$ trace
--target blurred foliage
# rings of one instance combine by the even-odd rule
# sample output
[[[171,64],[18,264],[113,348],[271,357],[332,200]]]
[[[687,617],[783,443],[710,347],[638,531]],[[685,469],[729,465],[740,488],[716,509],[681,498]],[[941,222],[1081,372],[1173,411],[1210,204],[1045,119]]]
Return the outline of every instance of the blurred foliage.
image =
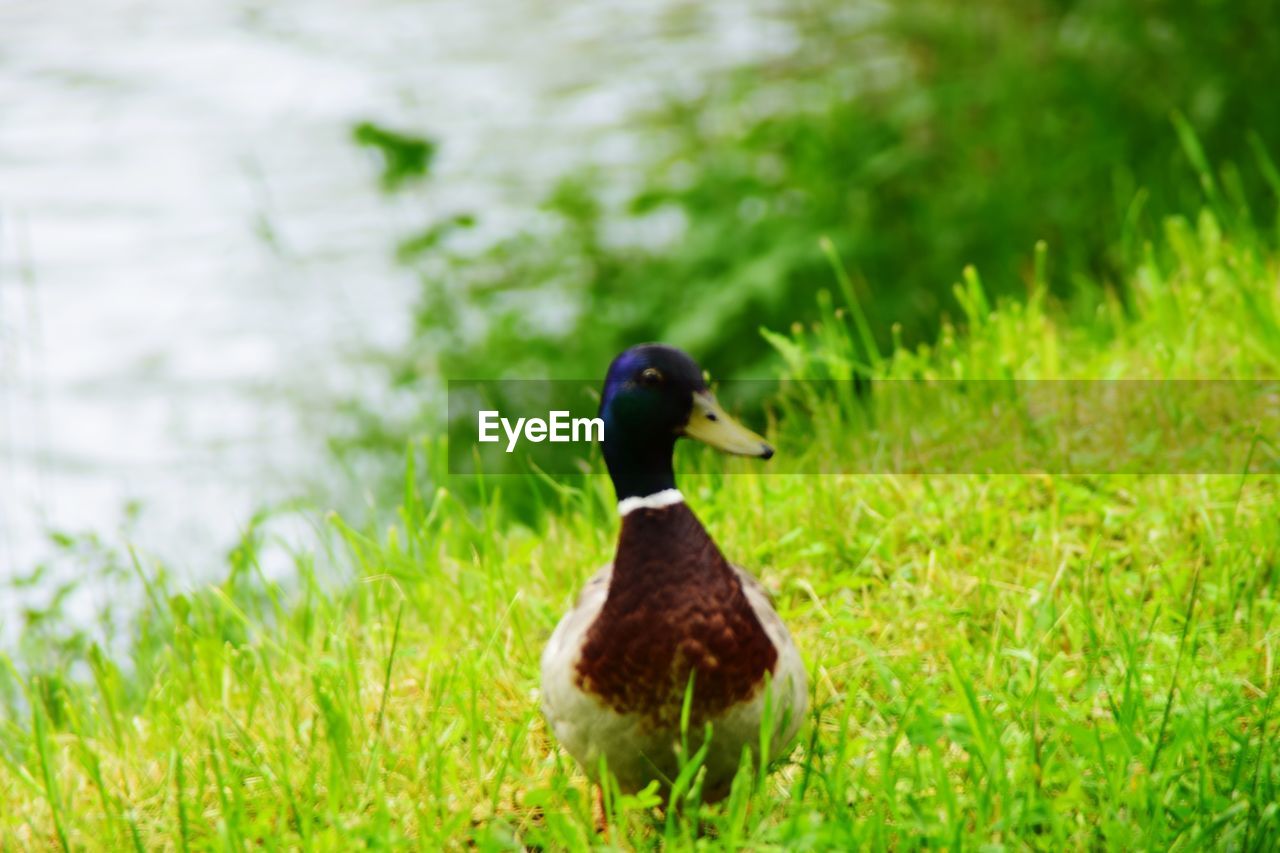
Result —
[[[415,180],[427,177],[438,147],[437,143],[427,138],[393,130],[368,121],[357,124],[352,130],[352,139],[357,145],[377,151],[381,159],[381,171],[380,182],[385,191],[395,191]]]
[[[358,412],[337,448],[402,452],[408,435],[438,428],[439,395],[426,392],[442,378],[595,378],[618,350],[642,340],[660,340],[686,347],[717,377],[770,375],[778,358],[757,330],[818,319],[824,290],[839,290],[880,350],[931,339],[948,316],[961,313],[951,294],[964,266],[975,266],[993,296],[1025,296],[1034,278],[1033,246],[1043,239],[1053,260],[1044,274],[1050,293],[1063,298],[1082,288],[1124,289],[1119,270],[1137,260],[1166,215],[1197,209],[1212,188],[1219,207],[1259,222],[1275,222],[1278,178],[1265,153],[1280,141],[1280,115],[1268,93],[1280,74],[1280,18],[1270,0],[1001,0],[976,6],[956,0],[905,0],[877,11],[858,4],[811,3],[788,14],[800,38],[790,56],[738,69],[708,82],[702,94],[670,103],[640,121],[649,154],[638,175],[609,175],[588,163],[564,178],[524,229],[478,251],[453,238],[482,216],[469,213],[429,224],[399,244],[399,258],[419,271],[423,285],[410,348],[388,363],[393,386],[417,396],[417,415],[389,425],[384,410]],[[1179,139],[1178,122],[1203,145],[1202,160],[1220,165],[1209,188]]]
[[[1280,74],[1280,20],[1268,0],[1125,0],[1007,0],[975,6],[953,0],[905,0],[872,22],[832,3],[808,7],[794,19],[803,36],[792,58],[740,69],[692,100],[677,102],[649,118],[653,158],[621,206],[604,201],[619,189],[588,165],[565,179],[545,204],[545,219],[480,255],[440,252],[449,223],[428,228],[421,253],[401,252],[422,267],[424,288],[415,323],[444,376],[596,376],[616,351],[639,340],[660,339],[688,347],[719,375],[757,372],[768,351],[756,328],[815,316],[815,291],[832,286],[831,268],[817,245],[824,234],[848,268],[878,340],[885,345],[896,322],[908,343],[933,334],[962,266],[974,264],[998,293],[1026,289],[1032,245],[1046,239],[1056,263],[1050,281],[1060,294],[1085,281],[1117,283],[1116,269],[1164,214],[1198,206],[1202,189],[1180,146],[1169,116],[1180,111],[1204,143],[1210,162],[1225,164],[1224,188],[1239,188],[1235,167],[1255,168],[1252,138],[1273,146],[1280,138],[1280,116],[1267,93]],[[1238,189],[1237,203],[1259,205],[1263,198]]]

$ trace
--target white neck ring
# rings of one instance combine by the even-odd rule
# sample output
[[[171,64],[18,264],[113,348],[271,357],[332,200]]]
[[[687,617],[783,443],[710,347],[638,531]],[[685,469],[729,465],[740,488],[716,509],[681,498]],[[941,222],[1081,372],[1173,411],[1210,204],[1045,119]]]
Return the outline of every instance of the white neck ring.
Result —
[[[670,488],[645,496],[635,496],[622,499],[618,504],[618,514],[623,517],[638,509],[658,509],[685,502],[682,494],[677,488]]]

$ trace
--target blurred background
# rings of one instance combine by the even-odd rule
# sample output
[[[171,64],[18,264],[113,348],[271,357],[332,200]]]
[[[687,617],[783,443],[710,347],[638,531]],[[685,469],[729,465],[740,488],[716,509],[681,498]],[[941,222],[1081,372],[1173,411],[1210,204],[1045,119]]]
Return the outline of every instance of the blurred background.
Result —
[[[479,0],[220,2],[13,0],[0,5],[0,582],[0,641],[72,594],[80,565],[110,563],[128,573],[127,541],[186,578],[216,571],[255,511],[295,500],[372,516],[389,505],[408,445],[439,430],[441,378],[597,378],[615,351],[641,340],[661,339],[691,349],[716,376],[769,376],[774,367],[759,328],[784,329],[817,316],[821,291],[837,291],[825,236],[880,342],[926,342],[954,307],[951,285],[973,263],[991,291],[1014,296],[1026,290],[1036,240],[1050,245],[1050,283],[1061,297],[1086,287],[1124,292],[1116,273],[1171,212],[1195,211],[1204,197],[1177,123],[1195,132],[1233,210],[1272,223],[1280,113],[1270,92],[1280,75],[1280,29],[1272,3],[1261,0],[1000,0],[978,5],[952,0],[749,2]]]
[[[362,504],[369,484],[332,469],[326,441],[343,426],[346,400],[379,412],[388,374],[379,352],[402,353],[415,333],[412,316],[423,292],[418,271],[397,258],[397,242],[427,226],[464,215],[474,222],[462,244],[475,250],[522,229],[562,175],[591,163],[626,181],[646,150],[632,130],[634,113],[701,90],[703,77],[795,50],[794,36],[768,9],[679,3],[411,2],[174,3],[113,1],[86,9],[76,2],[4,3],[0,16],[0,580],[23,582],[0,607],[0,622],[11,636],[18,602],[35,608],[121,541],[130,540],[183,575],[214,571],[258,507],[304,494],[343,504]]]

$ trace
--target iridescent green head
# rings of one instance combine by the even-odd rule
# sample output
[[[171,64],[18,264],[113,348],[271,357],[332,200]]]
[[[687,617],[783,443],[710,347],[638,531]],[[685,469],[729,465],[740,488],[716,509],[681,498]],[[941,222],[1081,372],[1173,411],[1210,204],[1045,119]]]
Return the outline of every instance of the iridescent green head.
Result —
[[[703,371],[689,355],[673,347],[657,344],[642,344],[622,352],[610,365],[601,398],[600,415],[604,422],[604,456],[619,499],[649,495],[675,487],[672,459],[676,440],[682,436],[696,438],[726,452],[769,459],[774,449],[760,436],[740,425],[725,413],[706,384]]]

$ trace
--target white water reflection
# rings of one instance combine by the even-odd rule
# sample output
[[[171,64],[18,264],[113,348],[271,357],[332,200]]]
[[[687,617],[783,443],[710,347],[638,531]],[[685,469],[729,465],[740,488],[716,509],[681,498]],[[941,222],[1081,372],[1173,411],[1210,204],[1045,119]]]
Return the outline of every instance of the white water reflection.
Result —
[[[791,47],[787,30],[760,4],[625,0],[577,4],[507,0],[226,2],[222,0],[10,0],[0,5],[0,580],[28,570],[48,553],[47,529],[94,530],[117,537],[125,502],[141,504],[140,522],[127,534],[191,576],[212,569],[253,506],[293,493],[299,471],[321,454],[314,432],[303,428],[297,407],[352,379],[345,360],[364,345],[393,345],[406,330],[415,284],[389,258],[394,238],[452,211],[476,211],[495,232],[511,228],[554,176],[584,159],[618,170],[635,161],[637,139],[624,131],[627,116],[667,94],[698,86],[707,71]],[[428,190],[390,199],[378,195],[372,163],[348,141],[351,123],[366,119],[433,134],[444,144]],[[0,620],[13,630],[12,602],[0,604]]]

